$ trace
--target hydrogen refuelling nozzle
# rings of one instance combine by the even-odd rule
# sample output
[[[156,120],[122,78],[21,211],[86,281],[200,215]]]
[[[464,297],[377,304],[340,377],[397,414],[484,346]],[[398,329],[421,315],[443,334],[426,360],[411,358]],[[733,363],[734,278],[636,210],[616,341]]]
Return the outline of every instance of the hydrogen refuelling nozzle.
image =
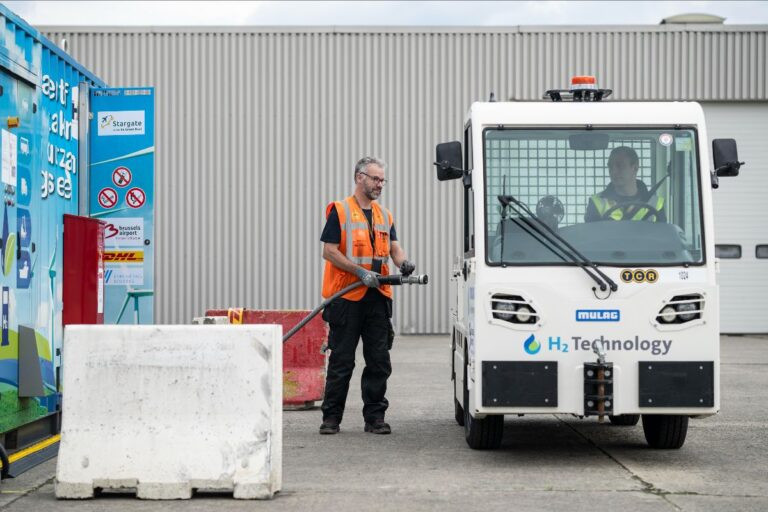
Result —
[[[349,292],[359,287],[364,285],[362,281],[358,281],[341,290],[325,300],[313,310],[295,326],[283,336],[283,344],[290,338],[316,315],[331,303]],[[424,285],[428,283],[428,275],[412,275],[408,276],[400,275],[377,275],[378,282],[383,285],[400,285],[413,284]]]

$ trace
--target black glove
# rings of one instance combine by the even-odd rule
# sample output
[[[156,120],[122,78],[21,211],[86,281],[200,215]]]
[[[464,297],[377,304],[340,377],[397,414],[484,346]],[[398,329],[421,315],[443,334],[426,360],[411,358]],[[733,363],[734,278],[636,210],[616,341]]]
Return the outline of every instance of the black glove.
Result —
[[[358,278],[367,286],[371,288],[378,288],[380,284],[377,277],[377,274],[373,272],[360,267],[355,272]]]
[[[407,260],[404,260],[400,266],[400,271],[403,276],[409,276],[414,272],[415,268],[415,264]]]

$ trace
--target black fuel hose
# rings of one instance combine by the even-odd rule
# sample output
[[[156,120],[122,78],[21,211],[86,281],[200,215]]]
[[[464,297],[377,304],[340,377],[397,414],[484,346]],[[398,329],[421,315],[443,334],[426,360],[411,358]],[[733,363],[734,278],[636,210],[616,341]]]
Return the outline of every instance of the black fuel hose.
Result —
[[[295,326],[282,337],[283,344],[290,338],[316,315],[331,303],[349,292],[365,284],[359,281],[346,287],[325,300],[313,310]],[[422,275],[405,276],[399,275],[388,275],[386,276],[377,276],[378,280],[380,284],[396,285],[413,284],[428,284],[428,275]]]

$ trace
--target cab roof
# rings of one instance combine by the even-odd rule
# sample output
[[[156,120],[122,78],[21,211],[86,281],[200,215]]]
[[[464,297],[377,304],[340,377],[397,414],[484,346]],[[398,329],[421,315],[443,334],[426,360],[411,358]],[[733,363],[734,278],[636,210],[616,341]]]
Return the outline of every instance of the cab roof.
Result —
[[[471,105],[467,119],[472,121],[474,125],[491,126],[497,125],[512,126],[528,126],[555,127],[592,125],[596,126],[645,126],[704,125],[704,113],[698,102],[558,102],[542,101],[540,102],[476,102]]]

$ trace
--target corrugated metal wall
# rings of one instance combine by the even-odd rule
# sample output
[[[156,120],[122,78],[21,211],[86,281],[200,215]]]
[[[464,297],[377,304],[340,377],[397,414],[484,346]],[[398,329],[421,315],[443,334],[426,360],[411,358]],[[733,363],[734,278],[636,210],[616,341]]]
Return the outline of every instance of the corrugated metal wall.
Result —
[[[157,94],[157,247],[156,318],[163,323],[187,322],[208,307],[309,308],[318,303],[322,267],[320,237],[326,204],[351,192],[353,164],[361,155],[376,154],[389,162],[388,185],[380,201],[394,211],[399,237],[420,271],[431,274],[430,286],[397,291],[396,323],[402,332],[446,332],[449,265],[460,248],[459,186],[455,183],[437,183],[432,164],[435,143],[460,138],[464,113],[472,101],[486,99],[492,90],[498,99],[538,99],[546,88],[565,87],[571,74],[594,74],[622,100],[680,99],[766,101],[768,97],[766,27],[659,26],[651,27],[463,29],[273,28],[220,29],[110,28],[43,28],[56,43],[66,38],[70,54],[113,86],[153,85]]]

